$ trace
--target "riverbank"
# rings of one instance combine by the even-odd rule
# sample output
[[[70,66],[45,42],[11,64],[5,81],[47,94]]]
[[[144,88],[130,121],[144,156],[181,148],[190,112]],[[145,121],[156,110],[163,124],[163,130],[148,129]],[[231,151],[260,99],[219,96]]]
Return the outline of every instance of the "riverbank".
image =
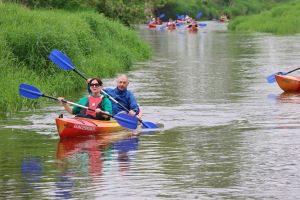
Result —
[[[1,92],[0,105],[0,115],[4,116],[10,112],[14,112],[24,109],[30,109],[40,106],[40,100],[35,101],[29,100],[19,96],[19,83],[27,83],[37,87],[46,94],[56,96],[63,96],[69,93],[86,87],[85,82],[78,76],[71,72],[67,72],[60,69],[50,61],[49,56],[52,49],[56,48],[67,54],[71,59],[76,67],[86,74],[89,77],[110,77],[116,75],[116,73],[123,72],[131,69],[133,62],[144,60],[150,58],[151,54],[150,46],[140,38],[136,32],[124,26],[117,22],[111,21],[93,11],[85,11],[71,12],[60,10],[31,10],[19,5],[1,3],[0,8],[1,15],[0,20],[0,88]]]
[[[260,14],[249,16],[244,16],[238,17],[232,20],[229,24],[228,29],[232,31],[240,31],[257,32],[261,32],[270,33],[278,35],[292,35],[300,33],[299,19],[300,17],[300,1],[295,1],[293,2],[280,5],[273,8],[269,11],[265,11]]]

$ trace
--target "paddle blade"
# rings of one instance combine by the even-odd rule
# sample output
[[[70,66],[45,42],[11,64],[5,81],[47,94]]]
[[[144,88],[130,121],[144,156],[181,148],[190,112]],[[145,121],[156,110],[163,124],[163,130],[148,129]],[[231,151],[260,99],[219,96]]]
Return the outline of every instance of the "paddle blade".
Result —
[[[279,72],[275,73],[271,75],[270,74],[267,78],[267,82],[270,83],[274,83],[276,81],[275,76],[275,75],[279,74],[282,75],[286,75],[286,73],[284,72]]]
[[[208,25],[205,23],[200,23],[198,24],[200,27],[204,27]]]
[[[36,99],[44,95],[38,90],[38,89],[31,85],[25,84],[20,84],[19,88],[19,92],[21,96],[23,96],[27,98],[34,99]]]
[[[202,12],[199,12],[196,17],[197,19],[201,17],[202,16]]]
[[[136,129],[137,127],[138,121],[136,117],[128,115],[128,114],[123,113],[119,113],[113,116],[120,125],[126,128],[131,129]]]
[[[159,17],[160,19],[164,17],[165,15],[163,12]]]
[[[151,122],[147,121],[141,121],[142,125],[143,125],[142,128],[146,128],[153,129],[159,128],[157,125]]]
[[[180,20],[184,19],[184,15],[179,15],[181,16],[178,16],[179,21]]]
[[[72,70],[74,69],[72,61],[64,54],[58,50],[57,49],[53,49],[55,50],[51,50],[53,51],[51,52],[49,57],[51,61],[61,68],[65,70]]]

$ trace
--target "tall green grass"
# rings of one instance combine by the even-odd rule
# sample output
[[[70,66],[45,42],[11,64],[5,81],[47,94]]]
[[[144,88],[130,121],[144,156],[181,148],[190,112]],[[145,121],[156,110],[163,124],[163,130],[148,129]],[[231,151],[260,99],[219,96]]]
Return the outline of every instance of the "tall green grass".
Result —
[[[291,35],[295,34],[300,33],[300,4],[299,0],[294,2],[280,5],[275,7],[269,11],[264,12],[260,14],[246,17],[239,17],[231,21],[228,27],[230,29],[228,30],[239,31],[262,32],[271,33],[279,35]]]
[[[92,11],[85,11],[73,13],[60,10],[30,10],[24,7],[13,4],[0,4],[0,102],[0,113],[17,111],[23,108],[33,108],[40,104],[39,101],[28,100],[19,96],[18,91],[18,87],[20,83],[26,83],[31,84],[41,89],[43,93],[56,96],[62,96],[72,91],[81,89],[85,87],[85,82],[78,76],[74,73],[64,71],[54,65],[48,57],[52,49],[56,48],[62,51],[70,57],[78,70],[82,71],[89,77],[103,77],[112,76],[119,72],[123,72],[130,69],[133,62],[149,58],[151,55],[150,47],[138,36],[136,32],[121,25],[120,23],[108,20],[104,17]]]

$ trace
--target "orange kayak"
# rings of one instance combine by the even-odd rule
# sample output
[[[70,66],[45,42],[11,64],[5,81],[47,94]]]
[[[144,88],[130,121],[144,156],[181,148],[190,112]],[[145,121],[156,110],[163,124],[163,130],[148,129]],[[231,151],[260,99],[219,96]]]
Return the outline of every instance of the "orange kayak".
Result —
[[[292,76],[286,75],[282,75],[278,74],[274,76],[280,88],[286,92],[300,92],[300,78]]]
[[[193,25],[187,29],[189,30],[187,31],[192,32],[198,32],[198,27]]]
[[[171,25],[167,26],[167,29],[171,31],[176,29],[176,25]]]
[[[118,122],[114,120],[107,121],[95,120],[86,118],[76,117],[74,118],[56,118],[56,122],[57,128],[60,138],[75,137],[79,136],[94,135],[103,133],[107,133],[119,131],[125,129],[121,126],[120,126]]]

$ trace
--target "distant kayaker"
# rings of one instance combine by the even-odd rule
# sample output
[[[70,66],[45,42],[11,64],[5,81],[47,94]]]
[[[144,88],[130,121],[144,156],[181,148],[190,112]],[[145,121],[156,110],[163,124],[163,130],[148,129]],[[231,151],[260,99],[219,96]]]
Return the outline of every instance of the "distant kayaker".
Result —
[[[196,27],[198,27],[198,25],[196,21],[194,20],[193,19],[189,25],[187,25],[187,28]]]
[[[167,27],[170,29],[175,29],[176,28],[176,24],[175,21],[172,20],[172,18],[169,18],[169,20],[167,24]]]
[[[83,117],[88,118],[102,120],[110,120],[109,116],[104,114],[106,113],[111,115],[112,113],[112,105],[109,99],[106,95],[102,95],[101,92],[103,84],[101,80],[97,78],[90,78],[88,84],[89,88],[91,92],[89,96],[86,96],[80,99],[77,103],[78,104],[94,109],[96,112],[89,110],[83,109],[79,107],[75,106],[72,109],[67,103],[63,102],[64,98],[59,96],[59,100],[65,108],[68,113],[75,115],[79,117]]]

